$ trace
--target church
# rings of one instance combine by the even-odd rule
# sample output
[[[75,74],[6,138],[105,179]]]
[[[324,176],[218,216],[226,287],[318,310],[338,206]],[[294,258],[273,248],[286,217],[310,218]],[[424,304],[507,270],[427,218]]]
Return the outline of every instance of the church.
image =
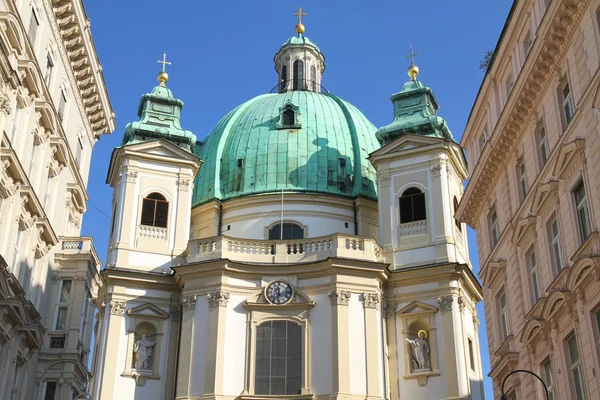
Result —
[[[400,88],[390,88],[394,120],[378,129],[352,104],[321,87],[325,55],[305,34],[301,8],[295,34],[279,47],[273,60],[278,84],[270,93],[260,94],[228,112],[202,140],[186,128],[180,114],[184,103],[168,88],[165,56],[158,86],[142,96],[138,110],[139,120],[126,125],[122,143],[112,154],[106,182],[114,189],[109,245],[99,298],[90,393],[94,399],[263,400],[483,399],[483,380],[475,305],[483,298],[469,261],[466,226],[454,218],[468,173],[464,154],[438,110],[439,106],[432,90],[419,80],[412,50],[407,82]]]

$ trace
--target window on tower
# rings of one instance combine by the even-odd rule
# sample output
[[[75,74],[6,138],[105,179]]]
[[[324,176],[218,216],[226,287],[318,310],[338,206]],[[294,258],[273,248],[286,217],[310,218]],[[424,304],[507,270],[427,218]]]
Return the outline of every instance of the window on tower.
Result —
[[[152,193],[143,199],[141,218],[141,225],[160,227],[165,228],[167,227],[168,213],[168,202],[163,195],[156,193]]]
[[[293,90],[304,90],[304,79],[305,81],[304,72],[304,65],[303,61],[299,60],[295,60],[293,64]]]
[[[313,65],[312,64],[310,71],[311,75],[310,80],[311,78],[311,82],[312,90],[316,92],[317,91],[316,72],[316,67]]]
[[[456,218],[456,214],[459,207],[459,203],[457,198],[455,195],[453,199],[453,204],[455,216],[455,224],[460,232],[462,232],[462,226],[460,221]]]
[[[416,221],[425,220],[426,218],[425,194],[417,188],[413,187],[405,190],[399,200],[400,216],[400,222],[402,224]]]
[[[291,240],[300,239],[304,238],[304,229],[300,225],[293,223],[283,223],[283,227],[279,222],[269,228],[268,235],[268,240]]]
[[[284,65],[282,68],[281,72],[280,91],[280,92],[284,92],[286,90],[287,86],[287,79],[288,81],[287,74],[287,65]]]

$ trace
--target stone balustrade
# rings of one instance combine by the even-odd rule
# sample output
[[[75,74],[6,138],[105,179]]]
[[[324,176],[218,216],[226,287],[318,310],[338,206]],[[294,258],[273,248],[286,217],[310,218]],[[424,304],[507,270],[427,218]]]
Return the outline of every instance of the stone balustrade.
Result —
[[[138,230],[140,238],[150,239],[154,239],[162,241],[167,239],[167,228],[156,227],[150,226],[140,225]]]
[[[341,234],[334,234],[329,236],[291,240],[260,240],[220,236],[191,240],[189,246],[188,263],[224,258],[236,261],[244,261],[258,263],[286,264],[318,261],[333,257],[355,259],[377,262],[383,262],[383,253],[381,248],[374,239]]]
[[[400,225],[400,236],[409,236],[423,234],[427,234],[427,220],[422,220],[401,224]]]
[[[95,251],[92,238],[90,237],[61,237],[61,245],[62,253],[79,252],[90,252]]]

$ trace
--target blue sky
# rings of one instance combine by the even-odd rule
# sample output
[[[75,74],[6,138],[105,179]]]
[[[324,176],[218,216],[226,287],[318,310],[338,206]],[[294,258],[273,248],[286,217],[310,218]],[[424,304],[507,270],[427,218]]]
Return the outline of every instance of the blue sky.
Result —
[[[112,190],[105,182],[111,151],[121,142],[125,125],[135,119],[140,96],[155,87],[160,65],[156,62],[165,50],[172,65],[168,67],[170,78],[168,85],[185,104],[182,114],[182,127],[193,131],[200,139],[204,138],[223,115],[244,101],[268,91],[278,83],[273,66],[273,56],[283,42],[293,35],[297,19],[291,14],[301,5],[308,14],[304,19],[306,36],[318,44],[327,59],[322,85],[333,93],[354,104],[378,127],[392,121],[392,106],[388,98],[400,89],[407,78],[409,44],[419,54],[415,61],[421,70],[419,80],[433,89],[441,108],[439,114],[445,118],[456,139],[460,138],[484,74],[478,67],[486,51],[494,49],[512,2],[508,0],[427,0],[416,2],[389,0],[370,1],[304,0],[300,2],[267,0],[253,1],[157,1],[87,0],[85,4],[97,50],[116,117],[117,129],[111,136],[104,135],[94,148],[88,188],[90,200],[84,219],[82,235],[93,236],[99,256],[105,259],[110,221]],[[487,399],[493,399],[492,395],[483,307],[482,302],[478,307],[481,324],[480,334]],[[471,229],[469,236],[471,259],[475,273],[479,269],[475,236]]]

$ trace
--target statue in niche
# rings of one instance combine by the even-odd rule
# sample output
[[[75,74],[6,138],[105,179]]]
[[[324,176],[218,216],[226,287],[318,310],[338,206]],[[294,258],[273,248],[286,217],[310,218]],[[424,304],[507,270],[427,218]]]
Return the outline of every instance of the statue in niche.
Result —
[[[155,341],[151,341],[146,339],[146,333],[141,333],[141,339],[134,343],[135,365],[135,369],[147,370],[149,361],[152,354],[152,348],[156,343]]]
[[[411,345],[412,353],[412,360],[413,370],[429,370],[431,369],[429,357],[429,346],[426,340],[427,338],[427,332],[421,329],[418,333],[417,338],[413,339],[406,338],[405,340]]]

